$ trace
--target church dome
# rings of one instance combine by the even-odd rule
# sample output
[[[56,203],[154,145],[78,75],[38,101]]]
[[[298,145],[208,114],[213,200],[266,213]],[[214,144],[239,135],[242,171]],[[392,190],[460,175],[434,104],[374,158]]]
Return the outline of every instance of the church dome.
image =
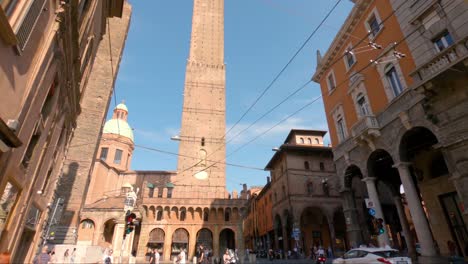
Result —
[[[134,137],[132,128],[129,125],[125,120],[119,119],[111,119],[106,122],[104,126],[103,133],[106,134],[115,134],[126,137],[134,141]]]
[[[124,103],[119,103],[114,109],[114,113],[112,119],[108,120],[105,124],[103,130],[103,134],[114,134],[129,138],[134,142],[134,137],[132,129],[127,122],[128,109]]]

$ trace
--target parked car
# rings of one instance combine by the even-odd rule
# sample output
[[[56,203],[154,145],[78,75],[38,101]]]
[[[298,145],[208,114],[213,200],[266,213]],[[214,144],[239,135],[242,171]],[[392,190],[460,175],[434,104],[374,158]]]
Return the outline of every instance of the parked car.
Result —
[[[367,263],[378,264],[410,264],[412,263],[410,258],[402,256],[401,255],[398,250],[393,249],[381,248],[375,248],[361,247],[359,248],[353,249],[344,254],[342,258],[338,258],[333,261],[333,264],[363,264]]]

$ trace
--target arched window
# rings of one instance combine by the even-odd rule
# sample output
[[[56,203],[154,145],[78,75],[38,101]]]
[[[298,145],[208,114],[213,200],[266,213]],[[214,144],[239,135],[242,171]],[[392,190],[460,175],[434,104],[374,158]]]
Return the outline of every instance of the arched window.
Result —
[[[311,138],[308,138],[308,144],[312,144],[312,142]]]
[[[300,143],[303,144],[304,144],[304,138],[301,137],[300,139]]]
[[[203,136],[201,139],[201,146],[205,146],[205,139]]]
[[[338,135],[340,142],[344,140],[346,137],[345,131],[345,127],[343,118],[340,113],[340,115],[338,115],[336,119]]]
[[[322,162],[319,163],[320,171],[324,171],[325,170],[324,163]]]
[[[209,220],[209,216],[208,212],[205,211],[203,214],[203,219],[204,221],[208,221]]]
[[[88,219],[87,219],[83,221],[82,222],[81,228],[84,229],[90,229],[94,228],[94,222],[92,220]]]
[[[365,97],[364,94],[360,93],[359,93],[356,98],[357,105],[359,110],[359,114],[362,116],[365,116],[370,114],[369,107]]]
[[[186,217],[186,211],[184,210],[182,210],[180,214],[180,221],[185,221]]]
[[[305,160],[304,165],[305,170],[310,170],[310,166],[308,161],[306,161]]]
[[[385,75],[388,82],[390,86],[395,97],[399,95],[402,92],[403,88],[398,74],[394,66],[390,64],[385,67]]]
[[[162,210],[158,210],[157,213],[157,221],[161,221],[163,218],[163,211]]]
[[[224,214],[225,222],[229,222],[230,220],[230,213],[227,211],[225,211],[225,216]]]
[[[316,144],[320,144],[320,142],[318,138],[315,138],[315,142]]]

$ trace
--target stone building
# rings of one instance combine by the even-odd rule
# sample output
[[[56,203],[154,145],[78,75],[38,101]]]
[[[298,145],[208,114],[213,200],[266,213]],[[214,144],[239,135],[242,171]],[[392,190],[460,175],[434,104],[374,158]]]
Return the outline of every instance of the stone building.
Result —
[[[467,53],[466,1],[355,1],[355,6],[324,56],[319,56],[317,68],[312,80],[320,83],[333,146],[334,159],[339,177],[346,220],[349,224],[347,231],[351,243],[356,245],[375,237],[381,245],[388,244],[396,248],[408,248],[409,254],[415,256],[414,245],[419,242],[422,257],[433,257],[438,254],[449,255],[447,240],[455,241],[459,254],[467,254],[467,219],[463,204],[466,204],[466,133],[467,129],[466,112],[468,108],[467,97],[466,57]],[[378,217],[384,219],[386,228],[383,234],[373,237],[364,223],[369,220],[364,199],[369,198]],[[409,210],[411,217],[409,222],[405,211]],[[362,44],[357,39],[363,38]]]
[[[105,33],[107,18],[121,15],[122,1],[77,1],[34,0],[28,1],[8,0],[0,2],[0,137],[0,187],[1,193],[0,208],[0,251],[11,253],[14,263],[30,262],[43,240],[44,231],[50,227],[47,219],[50,215],[57,183],[62,175],[62,165],[70,146],[70,140],[77,125],[77,117],[86,111],[82,104],[88,90],[91,69],[96,67],[95,57],[101,39]]]
[[[181,134],[174,138],[180,140],[178,166],[177,171],[130,171],[129,167],[134,145],[133,136],[126,121],[128,112],[123,103],[115,108],[113,118],[105,124],[98,152],[93,156],[98,159],[93,168],[85,205],[81,211],[78,244],[112,248],[115,256],[122,257],[121,262],[133,257],[138,262],[143,262],[150,248],[159,250],[164,260],[171,260],[178,255],[181,250],[186,250],[188,259],[192,259],[195,254],[197,245],[202,244],[212,250],[215,257],[220,257],[226,248],[237,248],[242,255],[243,250],[242,221],[245,208],[246,186],[239,197],[235,191],[231,195],[226,191],[225,158],[225,77],[224,50],[224,0],[194,0],[190,52],[186,68],[185,86],[182,113]],[[124,195],[131,189],[138,190],[137,207],[134,212],[140,222],[135,231],[124,237]]]
[[[316,246],[331,247],[337,256],[345,250],[345,224],[342,209],[342,202],[339,191],[339,186],[334,167],[331,147],[323,145],[323,136],[327,133],[324,131],[292,129],[284,142],[277,150],[265,168],[271,174],[270,193],[273,195],[264,197],[271,200],[271,215],[273,226],[273,232],[266,233],[267,239],[266,243],[273,242],[272,248],[286,252],[296,248],[306,256],[311,256],[310,248]]]

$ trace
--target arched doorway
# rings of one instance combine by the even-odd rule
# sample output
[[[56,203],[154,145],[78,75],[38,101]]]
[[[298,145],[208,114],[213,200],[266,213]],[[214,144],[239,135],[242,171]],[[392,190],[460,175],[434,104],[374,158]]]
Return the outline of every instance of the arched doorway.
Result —
[[[212,233],[209,229],[205,228],[198,230],[196,241],[196,247],[198,247],[198,245],[203,245],[204,248],[209,249],[213,249],[213,237]]]
[[[398,171],[395,167],[393,159],[389,153],[381,148],[372,152],[368,159],[367,165],[368,169],[368,176],[371,181],[365,182],[369,185],[374,185],[377,192],[379,205],[375,204],[375,206],[379,206],[382,210],[382,218],[385,224],[384,233],[380,234],[376,232],[372,235],[374,239],[380,239],[380,242],[384,241],[389,244],[392,248],[403,249],[408,249],[410,255],[415,256],[414,243],[409,228],[407,217],[404,211],[404,207],[399,190],[401,183]]]
[[[275,216],[274,227],[274,232],[275,236],[276,236],[274,240],[275,250],[282,249],[283,249],[283,245],[282,241],[283,239],[282,228],[282,224],[281,217],[278,215]]]
[[[230,249],[235,249],[236,247],[235,239],[235,235],[234,231],[228,228],[224,228],[220,233],[219,241],[219,245],[220,255],[224,254],[224,253],[227,248]]]
[[[151,249],[157,249],[160,254],[163,254],[164,243],[165,239],[165,231],[159,228],[156,228],[152,230],[149,235],[149,239],[147,245],[148,250]]]
[[[462,214],[461,202],[454,186],[452,182],[449,178],[449,173],[443,153],[438,147],[438,139],[429,129],[422,127],[416,127],[409,130],[403,135],[399,148],[400,160],[408,163],[403,163],[398,167],[402,180],[405,197],[407,201],[413,218],[417,217],[425,220],[423,221],[415,222],[415,229],[421,245],[421,251],[423,255],[434,255],[437,253],[435,243],[436,241],[442,255],[449,255],[448,245],[447,241],[452,241],[456,246],[457,253],[461,255],[468,256],[468,234],[467,227]]]
[[[80,241],[80,244],[92,245],[93,238],[95,229],[95,224],[93,223],[95,222],[90,219],[85,219],[81,221],[78,233],[78,241]]]
[[[310,248],[321,246],[326,249],[333,246],[330,234],[329,228],[328,221],[325,215],[320,208],[314,207],[307,207],[302,211],[300,219],[300,227],[302,235],[302,239],[304,247],[302,248],[310,255]]]
[[[345,191],[342,194],[344,199],[343,210],[347,227],[347,236],[348,244],[346,248],[353,248],[357,247],[370,238],[370,231],[366,224],[369,220],[369,216],[366,209],[365,200],[368,196],[367,189],[364,182],[362,182],[363,176],[359,167],[355,165],[349,165],[345,171],[344,180]]]
[[[113,240],[116,221],[115,219],[110,219],[106,221],[104,225],[103,236],[103,240],[102,242],[104,247],[112,247]]]
[[[187,252],[189,247],[189,235],[188,231],[182,228],[180,228],[175,230],[172,237],[171,254],[171,259],[172,259],[178,255],[181,251],[181,250],[185,250],[185,252]]]

